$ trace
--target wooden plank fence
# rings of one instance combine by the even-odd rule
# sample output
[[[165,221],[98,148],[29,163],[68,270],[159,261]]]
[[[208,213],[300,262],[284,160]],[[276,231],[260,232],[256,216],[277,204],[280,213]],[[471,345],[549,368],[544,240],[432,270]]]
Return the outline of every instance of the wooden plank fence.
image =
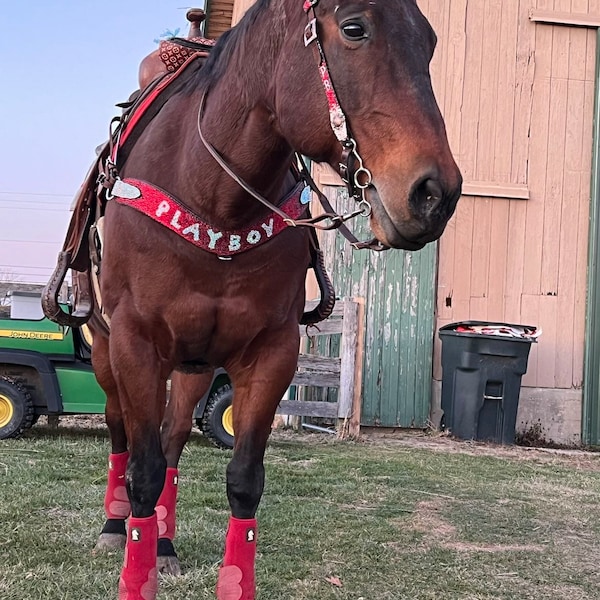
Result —
[[[361,389],[362,385],[363,326],[364,299],[345,298],[337,301],[332,316],[315,327],[300,326],[301,346],[297,370],[291,385],[301,387],[338,388],[338,402],[293,400],[282,400],[277,412],[284,415],[318,417],[337,419],[338,435],[343,437],[347,435],[358,436],[360,429]],[[318,337],[341,334],[340,357],[321,356],[313,352],[318,346],[315,342]],[[315,306],[317,302],[311,302],[306,305],[308,311]],[[305,348],[313,350],[308,353]]]

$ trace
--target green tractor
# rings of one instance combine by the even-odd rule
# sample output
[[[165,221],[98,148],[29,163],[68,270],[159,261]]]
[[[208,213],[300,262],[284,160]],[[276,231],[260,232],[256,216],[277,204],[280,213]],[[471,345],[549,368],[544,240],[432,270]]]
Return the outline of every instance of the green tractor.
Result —
[[[86,327],[72,328],[58,325],[43,317],[38,294],[26,292],[12,292],[10,308],[0,306],[0,439],[15,437],[33,425],[41,415],[104,414],[106,397],[97,382],[91,364],[91,336]],[[198,401],[192,418],[205,435],[219,448],[232,448],[234,441],[231,404],[233,394],[228,374],[222,369],[216,369],[210,389]]]

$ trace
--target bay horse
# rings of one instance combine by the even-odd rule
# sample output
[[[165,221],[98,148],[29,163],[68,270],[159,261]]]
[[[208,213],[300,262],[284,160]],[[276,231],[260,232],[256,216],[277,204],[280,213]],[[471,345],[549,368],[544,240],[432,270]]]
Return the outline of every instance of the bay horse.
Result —
[[[226,491],[231,511],[216,591],[217,600],[254,600],[255,592],[256,513],[264,487],[263,458],[275,411],[295,372],[299,345],[298,327],[305,304],[305,276],[311,260],[311,231],[302,223],[293,166],[295,153],[332,166],[347,182],[380,247],[417,250],[440,237],[460,197],[462,178],[449,148],[444,125],[431,87],[429,66],[437,39],[415,0],[257,0],[238,25],[221,37],[203,67],[184,78],[116,167],[119,175],[109,181],[102,237],[102,258],[99,282],[103,314],[110,322],[110,335],[95,335],[92,364],[107,396],[106,416],[111,439],[104,536],[126,537],[125,556],[119,583],[119,600],[156,600],[158,582],[156,557],[162,543],[172,544],[178,460],[190,430],[194,391],[208,383],[212,367],[225,366],[233,384],[234,451],[226,470]],[[165,385],[173,372],[173,394],[165,413]],[[153,206],[146,216],[138,214],[143,203]]]

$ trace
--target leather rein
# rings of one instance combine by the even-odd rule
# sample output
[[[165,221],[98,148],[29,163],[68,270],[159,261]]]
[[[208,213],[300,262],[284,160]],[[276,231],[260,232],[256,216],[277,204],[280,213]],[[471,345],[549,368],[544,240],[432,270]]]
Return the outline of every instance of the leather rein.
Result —
[[[203,93],[198,111],[197,128],[200,140],[216,162],[236,183],[250,195],[283,219],[287,225],[297,227],[302,226],[322,230],[331,230],[338,229],[354,248],[381,251],[390,249],[375,238],[368,241],[359,241],[344,223],[358,216],[370,217],[372,209],[365,195],[367,188],[372,185],[372,173],[366,168],[357,148],[357,143],[350,133],[347,119],[334,88],[324,51],[318,35],[318,25],[314,8],[320,0],[304,0],[303,8],[310,20],[304,30],[304,43],[306,48],[314,43],[317,49],[319,58],[319,73],[327,97],[331,128],[342,147],[342,160],[339,164],[338,172],[346,186],[349,196],[355,200],[358,208],[341,216],[334,210],[325,194],[321,192],[311,176],[301,155],[295,151],[297,167],[301,175],[318,199],[325,211],[320,215],[303,219],[293,219],[255,190],[231,168],[213,145],[206,139],[201,126],[208,89]]]

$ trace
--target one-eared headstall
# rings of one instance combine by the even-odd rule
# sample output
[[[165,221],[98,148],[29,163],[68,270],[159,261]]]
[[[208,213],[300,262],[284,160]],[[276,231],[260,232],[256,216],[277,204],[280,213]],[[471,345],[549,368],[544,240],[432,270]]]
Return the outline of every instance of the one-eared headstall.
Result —
[[[112,198],[119,203],[129,206],[146,215],[196,246],[219,256],[230,257],[257,247],[270,240],[289,226],[279,214],[272,213],[240,230],[219,229],[206,223],[167,192],[149,183],[134,179],[123,179],[116,182],[112,191]],[[311,191],[300,181],[278,207],[292,219],[296,219],[304,213],[311,198]]]

